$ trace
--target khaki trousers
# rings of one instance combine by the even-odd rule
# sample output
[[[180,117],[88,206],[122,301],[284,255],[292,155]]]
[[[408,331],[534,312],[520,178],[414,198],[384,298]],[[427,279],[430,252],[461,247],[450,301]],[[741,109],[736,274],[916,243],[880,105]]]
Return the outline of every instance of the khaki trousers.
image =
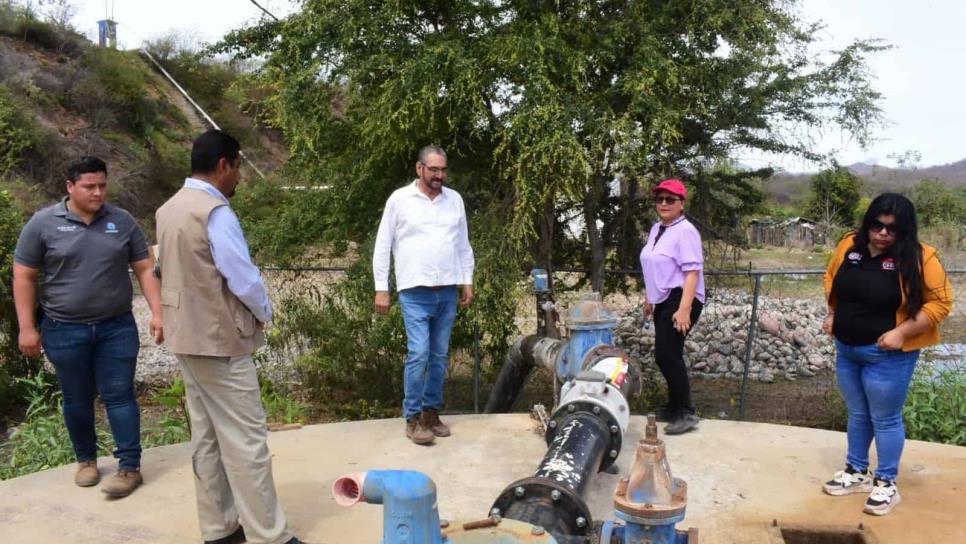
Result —
[[[204,540],[215,540],[230,535],[242,524],[249,544],[280,544],[292,539],[285,516],[277,499],[272,473],[271,455],[267,446],[267,426],[255,367],[251,356],[230,357],[215,357],[176,355],[185,381],[187,406],[190,414],[193,453],[192,457],[200,528]]]

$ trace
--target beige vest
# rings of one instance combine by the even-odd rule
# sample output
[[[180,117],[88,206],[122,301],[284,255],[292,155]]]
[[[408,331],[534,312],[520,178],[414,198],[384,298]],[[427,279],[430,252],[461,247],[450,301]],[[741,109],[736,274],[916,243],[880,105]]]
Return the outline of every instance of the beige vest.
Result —
[[[183,188],[156,211],[165,343],[174,354],[209,356],[237,356],[249,354],[264,343],[262,328],[252,313],[228,288],[226,281],[216,268],[210,248],[207,228],[209,215],[216,208],[227,203],[199,189]]]

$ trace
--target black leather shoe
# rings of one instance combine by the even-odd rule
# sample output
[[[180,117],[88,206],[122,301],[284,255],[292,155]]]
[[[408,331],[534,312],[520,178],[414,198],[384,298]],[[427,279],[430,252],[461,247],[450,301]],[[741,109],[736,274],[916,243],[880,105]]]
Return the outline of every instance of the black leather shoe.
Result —
[[[295,537],[294,537],[285,543],[283,544],[306,544],[302,542],[302,541]]]
[[[204,544],[242,544],[247,542],[245,534],[242,526],[239,526],[238,529],[228,536],[219,539],[208,541],[204,541]]]

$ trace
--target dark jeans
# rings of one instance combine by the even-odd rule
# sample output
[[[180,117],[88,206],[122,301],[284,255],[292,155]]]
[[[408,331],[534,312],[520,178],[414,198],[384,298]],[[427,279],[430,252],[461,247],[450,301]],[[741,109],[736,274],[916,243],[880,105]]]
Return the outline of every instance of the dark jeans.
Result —
[[[668,409],[673,418],[685,414],[694,414],[695,410],[692,399],[687,368],[683,359],[685,337],[673,327],[672,317],[679,307],[683,292],[683,288],[676,288],[671,291],[667,299],[654,307],[655,343],[655,361],[667,383],[668,391]],[[693,330],[699,319],[703,305],[696,297],[692,303],[690,316]]]
[[[63,395],[63,408],[65,421],[78,462],[95,460],[97,455],[94,408],[95,394],[99,394],[105,405],[111,429],[117,448],[113,454],[119,461],[119,468],[136,469],[140,467],[141,448],[140,439],[140,416],[134,388],[134,377],[139,347],[138,331],[133,315],[129,313],[98,322],[84,324],[63,322],[44,317],[41,322],[41,333],[44,350],[55,367]]]

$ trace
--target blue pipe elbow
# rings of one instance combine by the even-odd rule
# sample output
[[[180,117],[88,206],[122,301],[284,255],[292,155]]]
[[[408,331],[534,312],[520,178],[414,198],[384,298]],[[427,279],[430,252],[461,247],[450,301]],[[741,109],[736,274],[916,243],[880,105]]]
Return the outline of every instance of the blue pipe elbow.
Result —
[[[427,475],[417,471],[377,470],[363,473],[349,474],[339,478],[333,483],[333,494],[338,504],[348,506],[361,502],[383,505],[383,544],[443,544],[435,484]]]

